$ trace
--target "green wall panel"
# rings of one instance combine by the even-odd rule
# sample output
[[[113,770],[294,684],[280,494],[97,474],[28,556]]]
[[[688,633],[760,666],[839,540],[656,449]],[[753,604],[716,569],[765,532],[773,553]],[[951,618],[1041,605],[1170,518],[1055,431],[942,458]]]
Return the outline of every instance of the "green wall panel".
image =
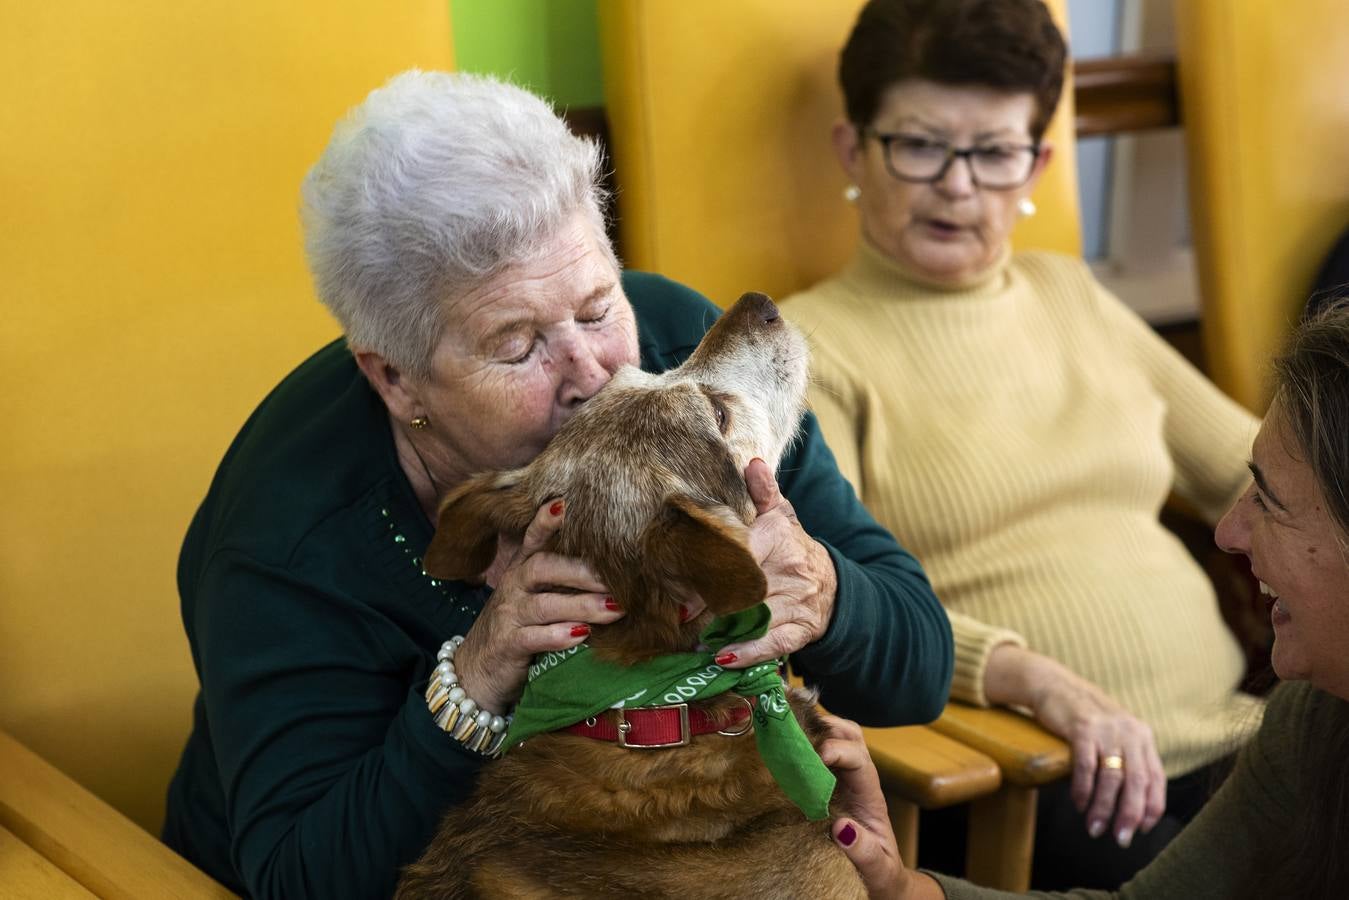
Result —
[[[598,37],[596,0],[450,0],[456,67],[461,71],[487,73],[508,79],[545,96],[564,107],[602,106],[603,94]]]

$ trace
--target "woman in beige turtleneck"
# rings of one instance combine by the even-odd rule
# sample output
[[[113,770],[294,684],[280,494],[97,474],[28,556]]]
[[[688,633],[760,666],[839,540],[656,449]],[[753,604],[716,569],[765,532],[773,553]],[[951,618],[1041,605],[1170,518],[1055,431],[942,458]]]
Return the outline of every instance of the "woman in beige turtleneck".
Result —
[[[1067,48],[1040,0],[874,0],[863,11],[842,55],[840,74],[849,119],[834,126],[834,147],[852,182],[863,237],[856,257],[841,273],[784,303],[784,312],[813,338],[816,379],[811,402],[838,461],[871,512],[920,558],[952,620],[957,656],[953,696],[965,702],[1023,707],[1073,746],[1075,766],[1070,786],[1043,792],[1033,873],[1037,886],[1116,886],[1157,853],[1202,804],[1211,771],[1258,722],[1259,702],[1238,692],[1244,658],[1221,619],[1210,583],[1182,545],[1158,521],[1158,512],[1173,489],[1213,522],[1247,484],[1246,453],[1259,422],[1218,391],[1095,280],[1081,260],[1045,253],[1011,254],[1007,239],[1052,151],[1041,139],[1061,90]]]

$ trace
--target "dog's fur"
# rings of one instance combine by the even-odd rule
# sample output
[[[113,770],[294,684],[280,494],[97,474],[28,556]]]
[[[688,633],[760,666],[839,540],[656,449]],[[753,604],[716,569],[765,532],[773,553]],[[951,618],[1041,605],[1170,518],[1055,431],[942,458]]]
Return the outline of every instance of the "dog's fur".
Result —
[[[424,560],[427,572],[445,578],[477,577],[495,558],[498,532],[521,534],[544,501],[565,497],[566,516],[550,550],[583,559],[610,589],[626,617],[595,629],[588,641],[598,657],[626,664],[692,648],[712,615],[739,611],[765,599],[766,582],[746,543],[755,512],[742,472],[755,455],[775,470],[802,414],[808,366],[805,342],[763,294],[747,294],[713,326],[685,365],[658,376],[625,367],[565,425],[537,459],[524,469],[481,475],[452,492],[441,506],[437,532]],[[483,770],[473,799],[449,813],[424,856],[405,871],[397,897],[596,897],[645,894],[654,897],[817,898],[865,897],[860,880],[822,822],[809,823],[774,783],[758,754],[753,736],[702,735],[680,748],[637,750],[563,732],[535,736]],[[808,694],[791,694],[793,711],[817,747],[823,731]],[[731,694],[701,704],[728,720],[743,705]],[[681,602],[697,593],[708,609],[691,621],[681,622]]]

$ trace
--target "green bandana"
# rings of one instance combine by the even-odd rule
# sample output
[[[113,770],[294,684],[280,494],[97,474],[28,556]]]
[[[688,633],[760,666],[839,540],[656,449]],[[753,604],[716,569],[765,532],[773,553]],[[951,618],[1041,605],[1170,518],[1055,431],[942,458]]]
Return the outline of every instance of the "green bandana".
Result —
[[[528,681],[503,744],[509,749],[536,734],[558,730],[614,707],[634,708],[674,704],[706,699],[731,690],[744,697],[758,696],[753,714],[757,747],[768,769],[789,799],[812,820],[825,819],[836,779],[820,759],[789,707],[776,660],[741,670],[725,669],[714,662],[715,653],[726,644],[758,638],[766,633],[771,613],[766,604],[760,605],[713,621],[700,637],[707,651],[669,654],[629,668],[596,659],[587,644],[537,656],[528,673]]]

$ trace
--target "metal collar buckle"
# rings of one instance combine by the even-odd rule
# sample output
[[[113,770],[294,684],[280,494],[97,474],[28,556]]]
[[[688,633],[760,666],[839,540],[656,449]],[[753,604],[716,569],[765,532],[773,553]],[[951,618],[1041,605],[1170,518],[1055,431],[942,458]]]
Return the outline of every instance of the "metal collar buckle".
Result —
[[[677,709],[679,713],[680,727],[680,736],[678,740],[661,743],[647,744],[629,744],[626,737],[634,725],[626,719],[626,710],[620,707],[615,710],[617,722],[617,742],[619,746],[635,749],[657,749],[688,745],[690,741],[689,709],[687,703],[680,703],[667,706],[654,708],[648,707],[643,710],[658,709]]]
[[[747,733],[754,727],[753,715],[754,709],[754,702],[748,698],[743,696],[739,696],[736,698],[746,705],[747,715],[743,725],[733,730],[724,729],[718,730],[717,734],[730,737],[737,737]]]

